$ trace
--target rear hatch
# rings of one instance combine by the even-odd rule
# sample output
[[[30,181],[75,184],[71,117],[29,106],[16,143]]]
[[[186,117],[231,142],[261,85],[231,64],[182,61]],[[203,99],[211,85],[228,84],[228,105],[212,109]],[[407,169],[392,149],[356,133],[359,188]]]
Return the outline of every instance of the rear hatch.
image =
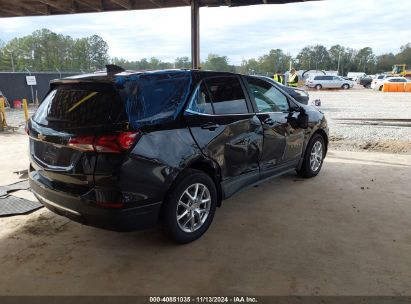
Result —
[[[39,180],[54,189],[77,194],[83,194],[90,190],[95,184],[94,175],[98,161],[98,154],[105,153],[120,155],[129,148],[135,134],[127,131],[127,121],[123,103],[113,85],[106,83],[63,83],[54,85],[28,124],[28,130],[30,137],[30,152],[32,160],[32,167],[37,171]]]

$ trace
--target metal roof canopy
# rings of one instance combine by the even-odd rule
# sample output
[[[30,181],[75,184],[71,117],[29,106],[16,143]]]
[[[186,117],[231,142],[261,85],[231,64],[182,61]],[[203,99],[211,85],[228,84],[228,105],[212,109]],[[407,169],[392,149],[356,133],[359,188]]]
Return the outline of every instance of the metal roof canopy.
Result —
[[[315,1],[317,0],[1,0],[0,5],[0,17],[42,16],[48,15],[71,14],[114,11],[133,10],[138,10],[160,8],[165,8],[191,6],[191,51],[192,67],[195,69],[200,67],[200,40],[199,33],[200,27],[199,18],[200,16],[199,11],[200,7],[209,7],[228,6],[232,7],[262,4],[282,4],[296,2]]]

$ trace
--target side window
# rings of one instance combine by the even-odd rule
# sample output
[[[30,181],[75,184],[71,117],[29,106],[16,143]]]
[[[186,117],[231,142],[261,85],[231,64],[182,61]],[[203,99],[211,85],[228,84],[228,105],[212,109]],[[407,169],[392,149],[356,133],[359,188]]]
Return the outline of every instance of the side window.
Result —
[[[212,114],[213,114],[213,110],[210,97],[208,93],[207,87],[205,85],[203,81],[200,86],[196,91],[194,95],[190,105],[188,109],[197,113]]]
[[[333,80],[333,76],[325,76],[324,79],[325,80],[329,81]]]
[[[258,112],[262,113],[265,112],[285,112],[289,110],[289,107],[287,97],[282,93],[275,87],[269,83],[263,80],[257,78],[251,77],[246,77],[250,93],[254,99],[257,106]]]
[[[248,110],[244,93],[239,80],[237,76],[226,76],[224,77],[219,77],[207,78],[205,82],[208,88],[215,113],[216,114],[237,114],[248,113]]]

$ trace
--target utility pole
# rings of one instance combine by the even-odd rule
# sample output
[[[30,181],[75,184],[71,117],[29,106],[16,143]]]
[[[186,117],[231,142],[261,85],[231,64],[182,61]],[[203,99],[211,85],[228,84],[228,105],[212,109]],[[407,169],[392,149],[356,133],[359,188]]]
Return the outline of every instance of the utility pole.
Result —
[[[11,63],[12,71],[15,72],[15,67],[14,62],[13,53],[12,51],[8,51],[10,55]]]
[[[35,101],[34,100],[34,96],[33,87],[34,86],[30,85],[32,98],[32,99],[33,104]],[[30,77],[31,75],[31,71],[26,68],[25,69],[29,74]]]
[[[341,54],[342,50],[340,48],[338,59],[337,71],[337,75],[339,75],[339,71],[340,63]]]

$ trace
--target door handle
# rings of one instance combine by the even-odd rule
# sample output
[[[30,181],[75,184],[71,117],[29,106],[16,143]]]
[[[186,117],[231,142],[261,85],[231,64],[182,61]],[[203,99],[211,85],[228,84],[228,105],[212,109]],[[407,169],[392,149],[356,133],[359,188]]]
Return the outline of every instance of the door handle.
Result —
[[[275,121],[270,118],[268,118],[264,120],[263,123],[267,125],[273,126],[275,123]]]
[[[219,124],[211,123],[212,122],[208,123],[207,123],[201,126],[202,129],[206,129],[212,131],[213,131],[219,127]]]

